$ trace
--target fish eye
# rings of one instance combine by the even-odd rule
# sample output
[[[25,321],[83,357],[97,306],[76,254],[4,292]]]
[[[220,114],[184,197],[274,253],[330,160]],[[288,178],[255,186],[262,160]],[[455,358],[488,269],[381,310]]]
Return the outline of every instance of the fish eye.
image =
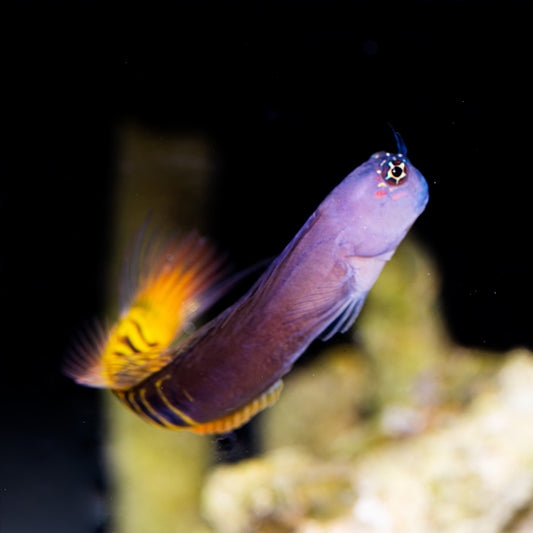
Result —
[[[407,177],[408,171],[407,167],[405,162],[399,159],[389,159],[384,162],[383,167],[381,173],[382,177],[387,184],[395,186],[399,185],[405,181]]]

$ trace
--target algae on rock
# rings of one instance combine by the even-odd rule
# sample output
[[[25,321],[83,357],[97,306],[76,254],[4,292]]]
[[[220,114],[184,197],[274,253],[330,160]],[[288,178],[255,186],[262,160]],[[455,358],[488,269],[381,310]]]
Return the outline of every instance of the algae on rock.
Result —
[[[210,440],[185,432],[174,432],[149,425],[127,409],[109,393],[105,393],[105,448],[110,489],[108,501],[112,530],[116,533],[205,533],[209,530],[199,513],[199,497],[203,476],[211,459]],[[203,229],[212,174],[208,143],[202,137],[195,135],[152,131],[130,122],[119,129],[118,174],[111,243],[113,254],[109,279],[112,286],[108,291],[114,302],[117,294],[116,285],[119,269],[126,247],[151,212],[157,224],[166,223],[168,231]]]

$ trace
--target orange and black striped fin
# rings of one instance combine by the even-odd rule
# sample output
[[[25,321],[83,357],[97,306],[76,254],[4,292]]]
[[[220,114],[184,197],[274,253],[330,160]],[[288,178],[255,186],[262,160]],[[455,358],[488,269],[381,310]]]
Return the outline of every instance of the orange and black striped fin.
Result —
[[[114,390],[115,394],[121,401],[141,418],[152,425],[169,429],[188,430],[200,434],[217,434],[227,433],[242,426],[258,413],[276,402],[280,396],[283,386],[281,378],[271,387],[247,405],[223,417],[204,423],[198,423],[183,412],[165,402],[169,411],[160,411],[146,396],[146,389]]]
[[[227,433],[242,426],[258,413],[268,407],[272,406],[280,397],[283,386],[281,378],[271,387],[265,392],[248,404],[241,408],[221,418],[205,423],[190,426],[186,428],[193,432],[200,434],[217,434]]]
[[[97,388],[123,389],[131,387],[149,375],[165,366],[172,358],[172,353],[168,350],[157,351],[146,347],[140,340],[139,329],[136,322],[127,319],[119,321],[115,326],[106,330],[102,327],[86,329],[71,349],[64,363],[63,368],[64,373],[79,384]],[[142,346],[144,351],[139,350],[136,346]],[[130,329],[130,334],[126,333]]]
[[[183,238],[173,237],[161,243],[153,239],[146,239],[144,228],[135,242],[134,251],[137,255],[126,262],[125,273],[128,296],[123,296],[123,310],[119,320],[113,327],[87,333],[84,340],[78,343],[65,366],[65,373],[77,382],[87,386],[125,389],[135,385],[167,364],[172,358],[169,346],[192,327],[192,321],[218,299],[232,285],[232,280],[223,280],[226,273],[225,261],[208,241],[195,233],[191,233]],[[135,290],[131,284],[133,276],[136,280]]]
[[[183,292],[182,300],[186,307],[183,311],[187,313],[189,320],[206,310],[229,289],[228,283],[223,282],[228,273],[226,257],[215,250],[211,242],[194,231],[184,235],[177,234],[165,239],[160,231],[148,229],[149,219],[143,225],[130,248],[123,265],[120,282],[120,304],[123,317],[144,292],[148,297],[161,298],[166,290],[187,289]],[[193,283],[187,285],[188,280]]]

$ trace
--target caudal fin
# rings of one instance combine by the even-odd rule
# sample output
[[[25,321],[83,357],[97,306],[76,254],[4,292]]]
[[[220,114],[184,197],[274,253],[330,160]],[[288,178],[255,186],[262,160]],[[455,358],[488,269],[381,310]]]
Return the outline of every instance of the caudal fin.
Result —
[[[227,270],[224,259],[207,240],[194,232],[181,238],[174,237],[162,242],[152,237],[147,240],[143,229],[133,248],[135,255],[126,259],[122,283],[123,290],[122,313],[116,324],[109,328],[94,328],[86,332],[74,347],[65,365],[65,373],[78,383],[86,386],[124,389],[133,386],[168,363],[172,357],[169,346],[192,327],[192,321],[209,308],[229,287],[230,283],[224,281]]]

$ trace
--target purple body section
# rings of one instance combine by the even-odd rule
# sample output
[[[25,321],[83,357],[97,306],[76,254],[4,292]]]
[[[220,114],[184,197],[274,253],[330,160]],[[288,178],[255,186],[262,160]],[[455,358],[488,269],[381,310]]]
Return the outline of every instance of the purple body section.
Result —
[[[197,423],[218,419],[244,406],[260,395],[290,370],[295,361],[317,337],[328,338],[338,331],[345,331],[354,321],[368,292],[410,227],[424,209],[428,199],[427,185],[423,177],[403,155],[381,152],[374,155],[345,178],[324,200],[295,237],[249,291],[233,305],[194,334],[185,344],[178,347],[173,359],[168,365],[133,388],[142,391],[148,402],[160,413],[169,412],[156,388],[161,387],[167,402]],[[383,179],[390,161],[400,164],[407,177],[399,184]]]

